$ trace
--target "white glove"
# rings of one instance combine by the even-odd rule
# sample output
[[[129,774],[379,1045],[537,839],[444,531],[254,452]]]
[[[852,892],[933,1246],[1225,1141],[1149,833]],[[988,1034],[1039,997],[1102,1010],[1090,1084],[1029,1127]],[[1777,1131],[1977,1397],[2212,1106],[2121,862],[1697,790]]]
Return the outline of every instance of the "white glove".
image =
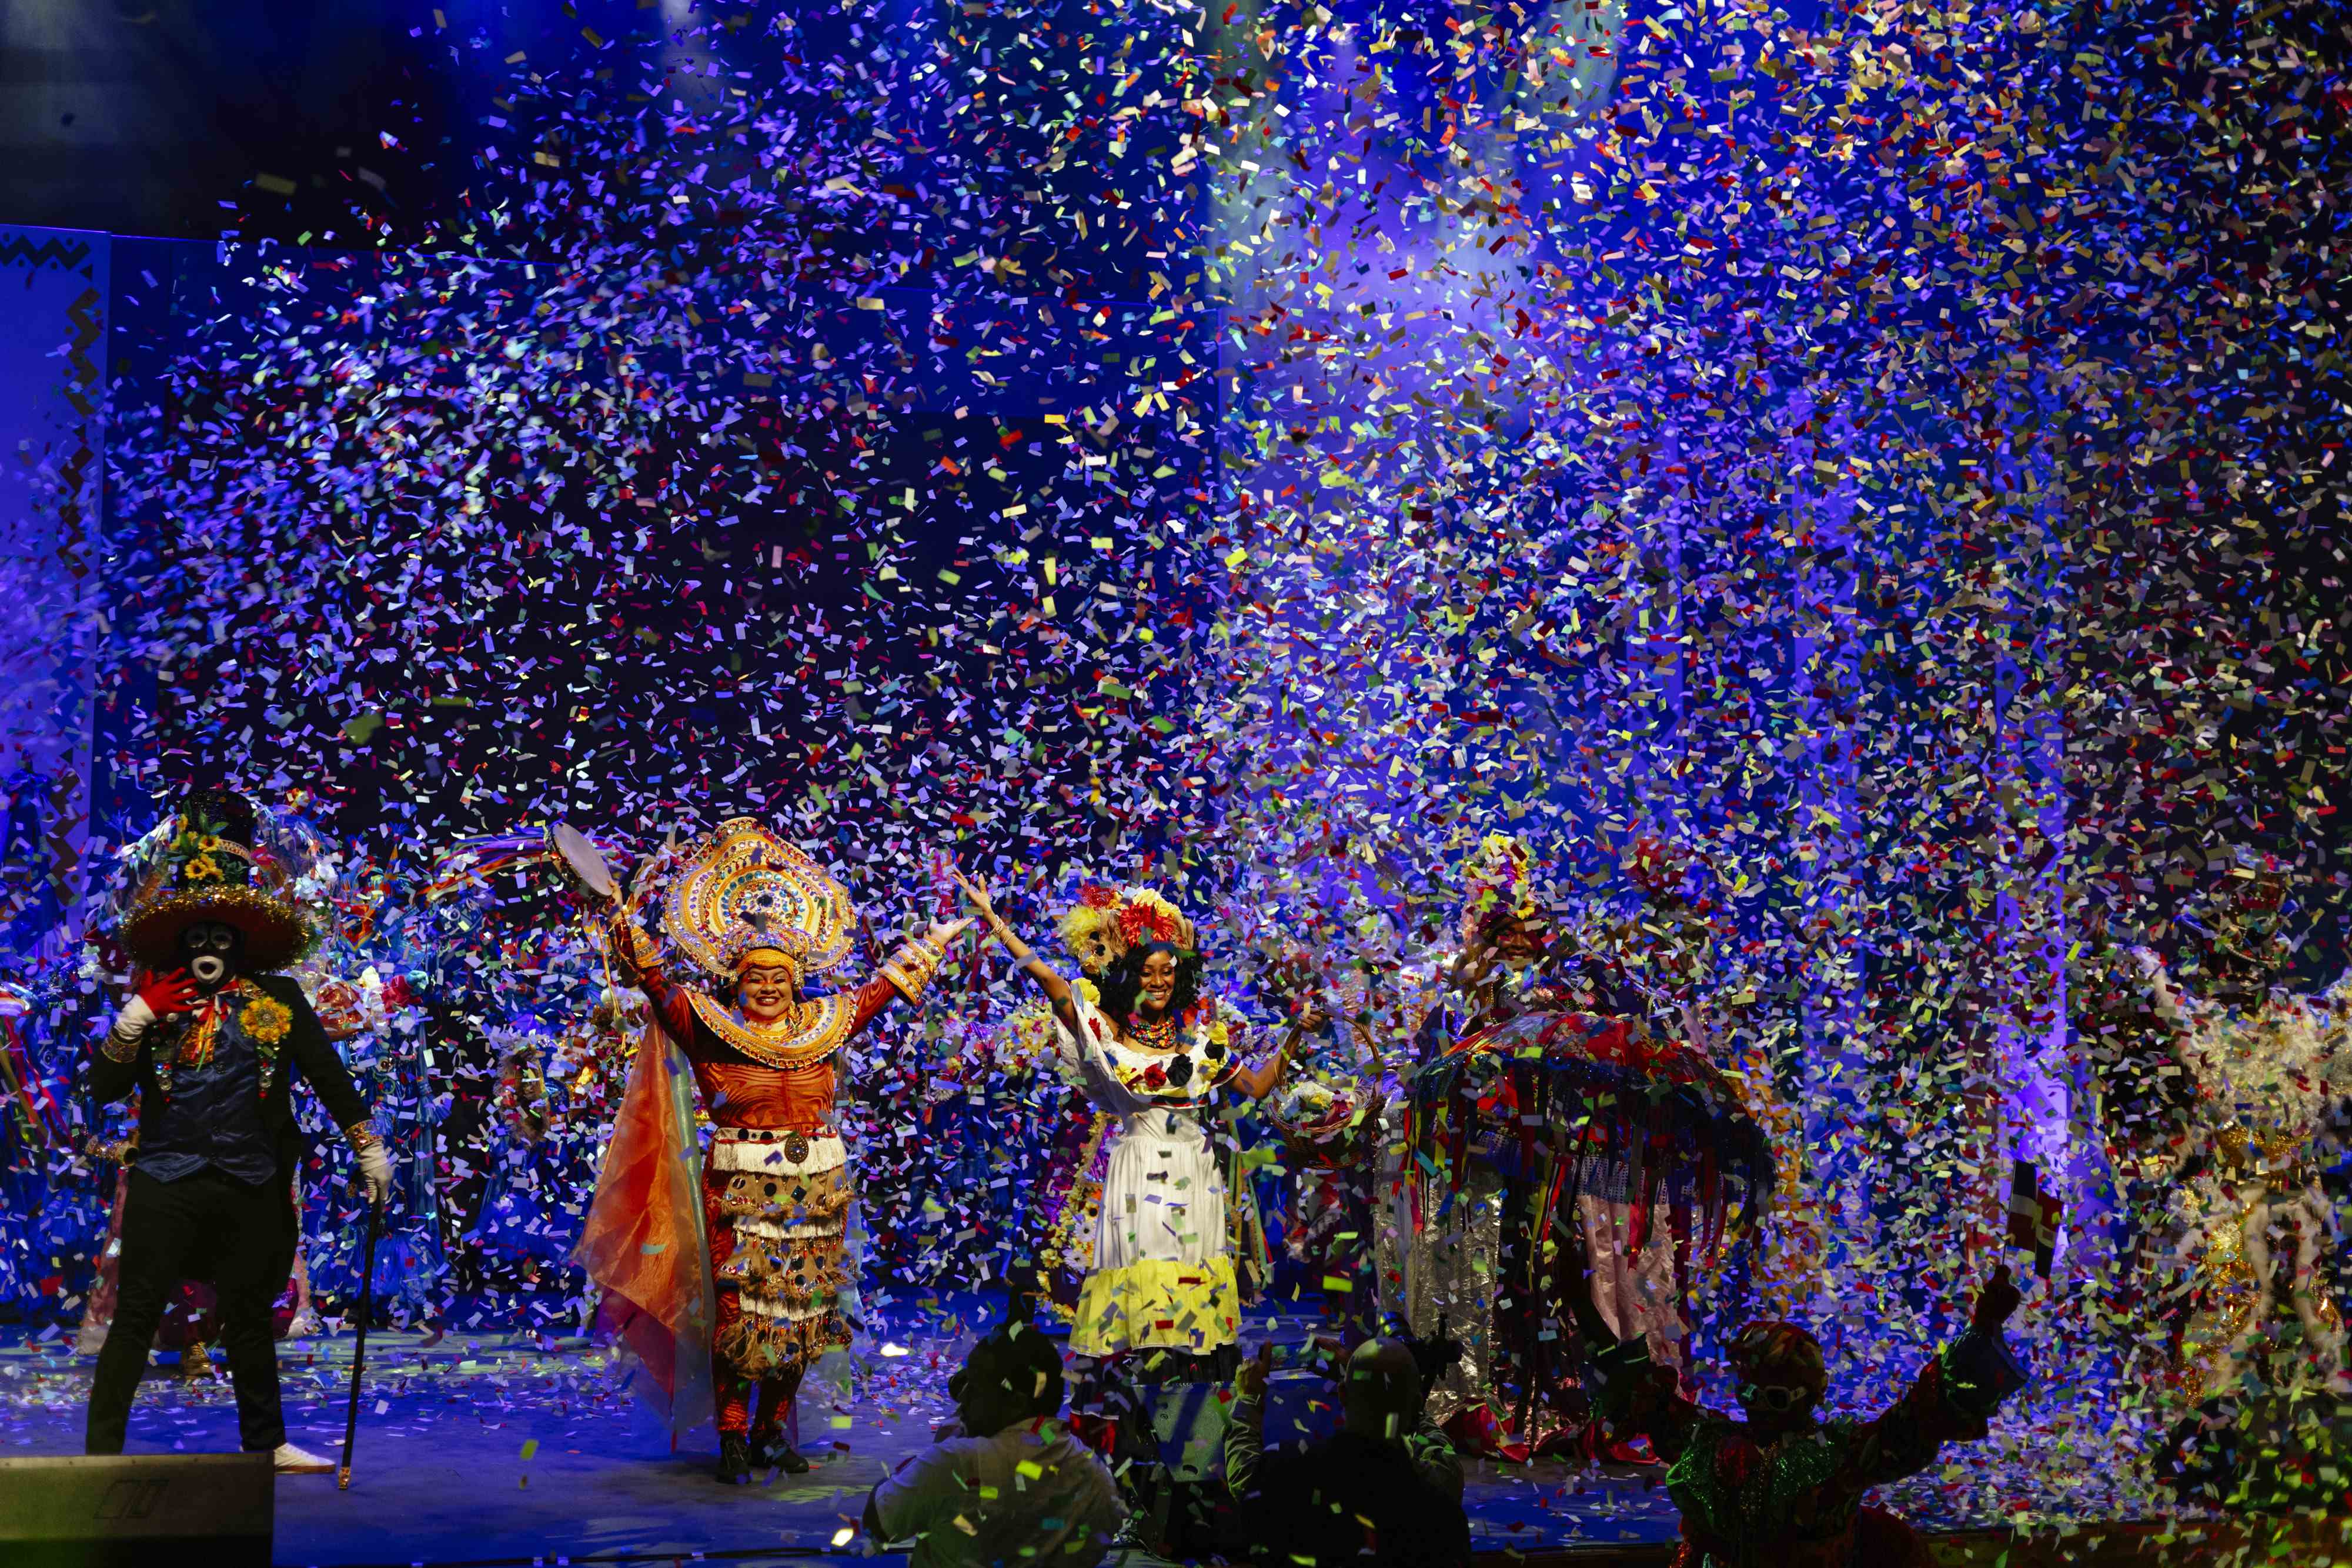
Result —
[[[379,1142],[359,1150],[357,1157],[361,1174],[372,1203],[379,1207],[386,1206],[392,1194],[392,1165],[384,1146]]]
[[[156,1021],[157,1014],[144,998],[134,994],[117,1014],[111,1026],[111,1031],[126,1040],[137,1040]]]

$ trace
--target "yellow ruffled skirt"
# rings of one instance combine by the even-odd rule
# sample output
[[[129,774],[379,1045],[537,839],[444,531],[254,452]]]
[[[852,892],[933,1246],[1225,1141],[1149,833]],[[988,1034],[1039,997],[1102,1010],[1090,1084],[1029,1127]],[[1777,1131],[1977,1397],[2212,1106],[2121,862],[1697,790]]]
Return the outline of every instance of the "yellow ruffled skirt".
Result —
[[[1133,1350],[1160,1349],[1205,1353],[1235,1343],[1238,1333],[1240,1298],[1232,1256],[1222,1254],[1197,1263],[1148,1259],[1088,1274],[1083,1284],[1069,1343],[1073,1354],[1105,1357]]]

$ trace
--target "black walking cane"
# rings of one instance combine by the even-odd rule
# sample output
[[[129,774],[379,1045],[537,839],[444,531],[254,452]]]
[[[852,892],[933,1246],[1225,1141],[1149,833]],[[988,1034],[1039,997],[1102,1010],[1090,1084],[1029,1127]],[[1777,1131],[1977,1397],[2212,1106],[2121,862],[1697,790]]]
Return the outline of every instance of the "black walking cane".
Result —
[[[362,1275],[362,1292],[356,1334],[348,1403],[346,1427],[338,1477],[338,1490],[348,1490],[351,1482],[352,1452],[355,1440],[368,1326],[373,1312],[373,1275],[380,1229],[381,1204],[371,1196]]]

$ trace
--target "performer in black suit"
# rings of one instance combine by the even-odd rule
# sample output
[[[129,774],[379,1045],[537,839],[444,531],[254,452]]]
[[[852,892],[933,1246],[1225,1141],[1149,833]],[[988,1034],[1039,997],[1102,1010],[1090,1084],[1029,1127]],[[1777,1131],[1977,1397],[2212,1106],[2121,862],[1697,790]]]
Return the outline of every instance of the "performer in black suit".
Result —
[[[198,790],[188,799],[163,858],[123,921],[121,941],[140,967],[136,993],[121,1009],[92,1066],[91,1087],[102,1104],[139,1092],[139,1139],[123,1218],[117,1308],[95,1372],[85,1436],[89,1454],[120,1454],[137,1385],[169,1293],[182,1278],[205,1279],[217,1288],[221,1335],[236,1390],[243,1449],[272,1452],[280,1472],[328,1473],[333,1462],[286,1442],[275,1350],[272,1307],[289,1278],[299,1232],[291,1184],[302,1146],[290,1100],[294,1079],[306,1079],[352,1145],[373,1203],[389,1195],[390,1166],[362,1101],[297,982],[277,972],[300,956],[314,936],[307,912],[286,890],[284,871],[255,850],[252,806],[229,791]]]

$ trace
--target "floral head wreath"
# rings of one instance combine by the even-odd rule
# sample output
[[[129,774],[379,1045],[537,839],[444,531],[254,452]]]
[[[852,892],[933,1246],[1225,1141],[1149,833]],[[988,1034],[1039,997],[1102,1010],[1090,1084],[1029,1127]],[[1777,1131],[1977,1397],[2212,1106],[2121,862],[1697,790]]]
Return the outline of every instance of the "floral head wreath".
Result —
[[[1086,974],[1098,977],[1124,949],[1125,942],[1118,921],[1120,901],[1118,890],[1092,883],[1082,888],[1078,902],[1062,915],[1056,925],[1064,945]]]
[[[1129,890],[1116,915],[1124,946],[1131,947],[1155,941],[1182,944],[1185,936],[1183,917],[1174,905],[1150,890]]]
[[[1062,915],[1056,925],[1065,945],[1088,976],[1097,978],[1132,947],[1158,940],[1190,946],[1194,937],[1190,924],[1173,904],[1149,889],[1118,889],[1089,883],[1081,889],[1078,902]]]

